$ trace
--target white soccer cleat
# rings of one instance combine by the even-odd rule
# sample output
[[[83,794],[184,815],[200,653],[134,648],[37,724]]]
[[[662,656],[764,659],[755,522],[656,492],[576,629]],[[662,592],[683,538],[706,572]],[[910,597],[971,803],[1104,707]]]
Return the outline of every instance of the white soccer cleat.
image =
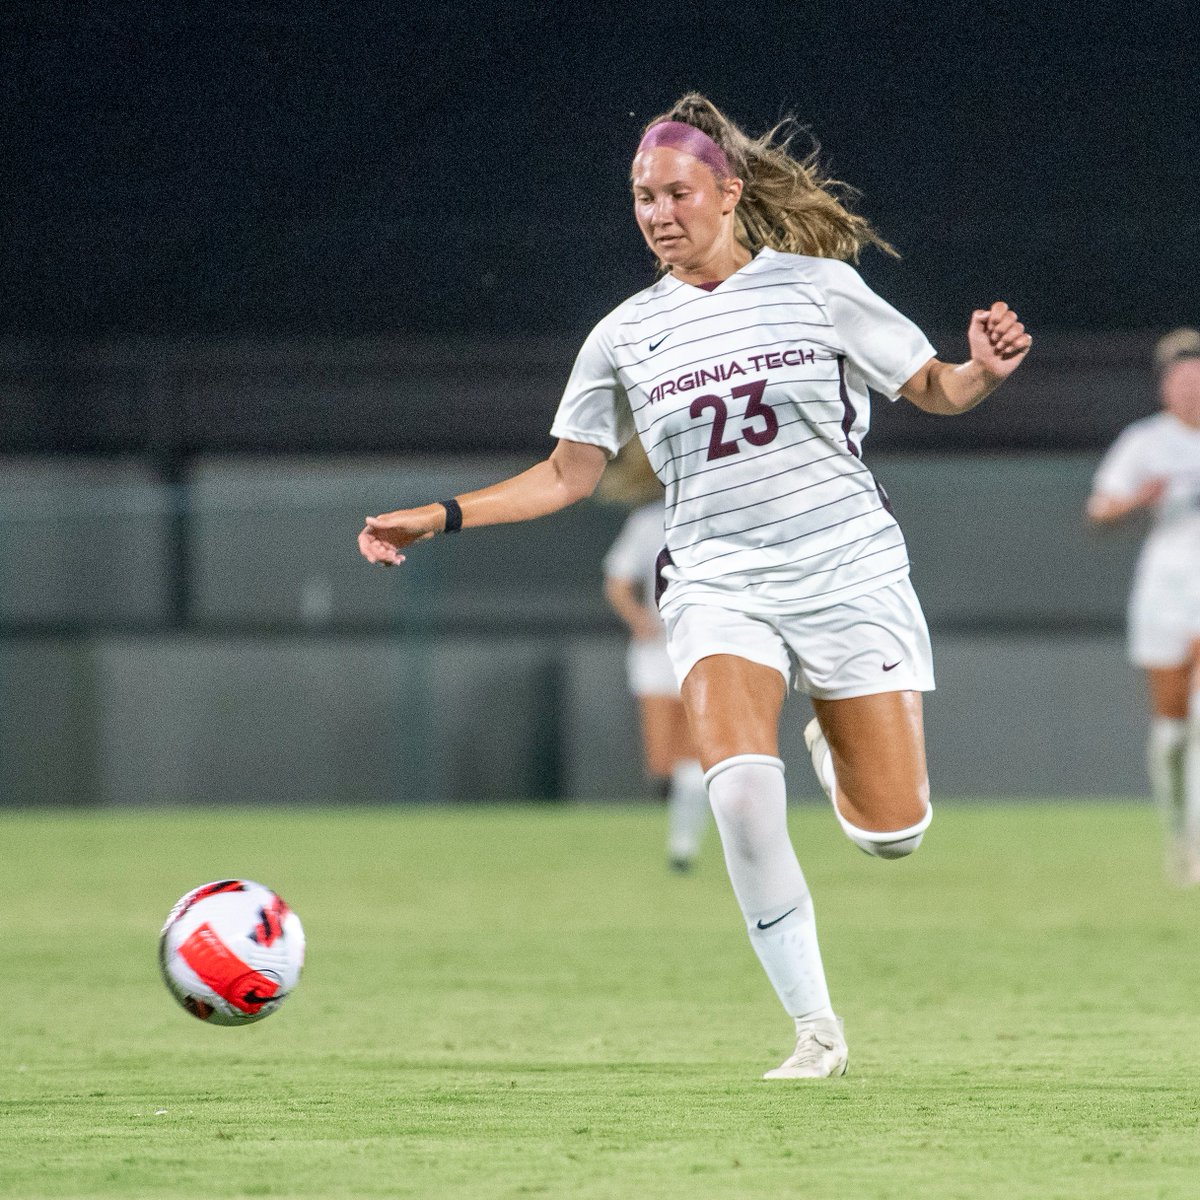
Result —
[[[811,1079],[841,1076],[846,1073],[848,1062],[848,1050],[843,1031],[843,1024],[840,1018],[823,1018],[797,1023],[797,1040],[794,1052],[779,1067],[765,1073],[763,1078],[768,1080],[787,1079]]]

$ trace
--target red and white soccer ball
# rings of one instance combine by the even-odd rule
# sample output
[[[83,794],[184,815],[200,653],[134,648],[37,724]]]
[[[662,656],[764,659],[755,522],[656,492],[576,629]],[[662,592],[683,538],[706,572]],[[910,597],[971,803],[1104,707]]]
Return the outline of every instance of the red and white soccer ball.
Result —
[[[224,880],[202,885],[183,896],[171,911],[160,934],[159,958],[165,984],[181,1005],[194,1016],[213,1025],[242,1025],[258,1021],[277,1010],[299,981],[305,954],[305,937],[299,918],[279,896],[264,885],[246,880]]]

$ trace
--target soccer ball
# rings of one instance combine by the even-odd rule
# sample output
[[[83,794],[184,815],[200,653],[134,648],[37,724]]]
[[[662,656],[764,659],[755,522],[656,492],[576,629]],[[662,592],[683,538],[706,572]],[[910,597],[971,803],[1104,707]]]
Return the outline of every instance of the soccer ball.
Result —
[[[195,1017],[214,1025],[243,1025],[258,1021],[277,1010],[299,981],[305,954],[305,936],[299,919],[282,898],[264,885],[246,880],[224,880],[203,885],[187,893],[173,906],[159,937],[159,962],[166,986],[182,1006]]]

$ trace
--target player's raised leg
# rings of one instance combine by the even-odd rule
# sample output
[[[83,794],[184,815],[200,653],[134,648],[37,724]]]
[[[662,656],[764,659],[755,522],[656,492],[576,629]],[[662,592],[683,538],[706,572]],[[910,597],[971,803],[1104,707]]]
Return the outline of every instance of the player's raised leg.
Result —
[[[897,691],[832,700],[812,699],[816,718],[804,732],[819,780],[830,797],[843,832],[866,852],[881,858],[901,858],[916,850],[932,817],[925,752],[921,692]]]
[[[697,661],[685,679],[682,692],[700,754],[734,892],[745,919],[751,943],[784,1008],[795,1020],[797,1041],[794,1053],[766,1078],[819,1078],[842,1074],[846,1070],[847,1052],[841,1024],[832,1009],[819,948],[812,899],[788,833],[783,763],[778,756],[777,729],[787,684],[778,670],[730,654],[714,654]]]

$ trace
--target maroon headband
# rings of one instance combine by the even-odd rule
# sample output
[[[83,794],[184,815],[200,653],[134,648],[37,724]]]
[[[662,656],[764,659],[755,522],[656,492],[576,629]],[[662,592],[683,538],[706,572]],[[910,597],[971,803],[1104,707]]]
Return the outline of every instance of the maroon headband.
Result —
[[[726,179],[732,175],[726,154],[714,140],[697,127],[683,122],[673,121],[662,121],[647,130],[638,146],[637,153],[661,146],[675,149],[695,157],[709,166],[718,179]]]

